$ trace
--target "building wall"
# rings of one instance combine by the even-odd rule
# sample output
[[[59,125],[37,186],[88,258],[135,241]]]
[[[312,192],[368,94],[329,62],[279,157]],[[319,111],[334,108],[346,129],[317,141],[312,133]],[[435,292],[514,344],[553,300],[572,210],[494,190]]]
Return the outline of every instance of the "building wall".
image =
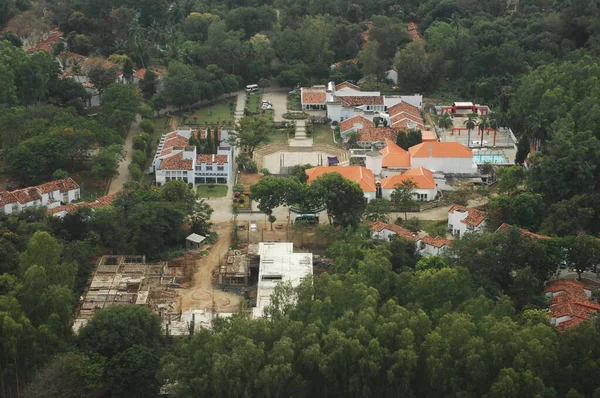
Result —
[[[482,233],[485,228],[485,221],[484,221],[474,228],[460,221],[464,220],[468,216],[467,212],[454,211],[453,213],[448,213],[448,228],[452,234],[461,238],[467,233]]]
[[[435,189],[416,189],[412,191],[416,195],[427,195],[427,199],[422,201],[433,201],[437,195],[437,189],[433,188]],[[391,195],[394,190],[395,189],[382,189],[382,197],[391,200]],[[415,200],[417,200],[421,201],[421,200],[415,197]]]
[[[364,192],[364,196],[367,200],[368,201],[372,200],[376,198],[376,192]]]
[[[446,251],[448,247],[447,246],[443,246],[440,248],[435,247],[427,244],[422,243],[422,241],[419,241],[421,245],[421,254],[425,256],[439,255],[443,255],[445,251]]]
[[[396,234],[395,232],[387,229],[384,229],[378,232],[373,231],[373,233],[372,238],[385,241],[389,241],[391,237],[395,236]]]
[[[389,167],[383,167],[382,170],[381,175],[383,178],[402,174],[404,172],[410,168],[410,167],[399,168]]]
[[[419,167],[423,167],[433,171],[441,171],[445,173],[455,173],[470,174],[475,173],[477,169],[474,164],[472,158],[419,158],[411,157],[411,168]]]

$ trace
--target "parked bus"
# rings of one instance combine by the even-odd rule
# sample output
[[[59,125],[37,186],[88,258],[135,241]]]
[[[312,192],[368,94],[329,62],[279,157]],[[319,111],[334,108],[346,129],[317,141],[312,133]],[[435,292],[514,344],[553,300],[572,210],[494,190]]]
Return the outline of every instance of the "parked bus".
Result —
[[[259,86],[256,84],[251,84],[246,86],[245,90],[247,93],[251,93],[258,92],[259,90]]]

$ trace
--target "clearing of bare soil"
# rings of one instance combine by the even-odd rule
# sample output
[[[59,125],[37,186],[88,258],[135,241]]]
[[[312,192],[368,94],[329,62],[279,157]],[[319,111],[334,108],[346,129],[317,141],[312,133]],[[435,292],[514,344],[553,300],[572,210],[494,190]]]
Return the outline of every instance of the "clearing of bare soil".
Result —
[[[190,285],[180,290],[180,295],[177,299],[177,311],[185,312],[192,309],[197,310],[203,309],[208,310],[213,310],[219,313],[236,312],[241,301],[241,297],[232,293],[222,291],[213,285],[213,272],[219,264],[219,260],[226,254],[231,242],[231,225],[228,223],[221,223],[213,226],[219,237],[216,244],[211,248],[209,254],[197,260],[194,278]]]

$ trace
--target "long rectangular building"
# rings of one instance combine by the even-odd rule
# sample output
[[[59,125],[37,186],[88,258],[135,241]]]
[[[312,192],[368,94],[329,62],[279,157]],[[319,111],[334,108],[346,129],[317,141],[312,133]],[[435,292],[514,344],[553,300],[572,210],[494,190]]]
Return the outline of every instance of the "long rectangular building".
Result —
[[[260,242],[258,252],[260,257],[258,287],[257,293],[256,306],[253,310],[253,316],[258,318],[264,316],[264,312],[271,302],[271,295],[274,293],[276,286],[282,283],[290,283],[292,287],[298,287],[307,277],[313,273],[313,262],[312,253],[293,253],[293,242]]]

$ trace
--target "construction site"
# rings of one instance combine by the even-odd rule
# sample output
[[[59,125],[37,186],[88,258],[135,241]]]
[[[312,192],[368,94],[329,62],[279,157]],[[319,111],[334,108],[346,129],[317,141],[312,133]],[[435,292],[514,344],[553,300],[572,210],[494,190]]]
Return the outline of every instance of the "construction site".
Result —
[[[187,253],[184,257],[176,261],[147,264],[145,256],[141,255],[105,255],[100,258],[95,271],[88,282],[88,287],[81,296],[77,307],[73,329],[76,333],[98,310],[118,305],[143,305],[148,306],[156,312],[174,307],[180,286],[192,276],[195,262],[198,256],[193,253]]]
[[[230,249],[230,229],[218,229],[219,239],[205,256],[191,250],[180,258],[166,262],[148,264],[145,257],[140,255],[109,255],[101,257],[78,306],[73,329],[75,333],[99,310],[117,305],[145,305],[160,316],[164,333],[168,336],[189,335],[201,328],[210,328],[214,319],[228,317],[238,313],[244,313],[251,317],[262,317],[270,302],[270,296],[276,285],[282,282],[289,282],[296,287],[309,275],[313,274],[313,255],[304,250],[295,253],[293,242],[261,242],[257,244],[248,244],[237,250]]]

